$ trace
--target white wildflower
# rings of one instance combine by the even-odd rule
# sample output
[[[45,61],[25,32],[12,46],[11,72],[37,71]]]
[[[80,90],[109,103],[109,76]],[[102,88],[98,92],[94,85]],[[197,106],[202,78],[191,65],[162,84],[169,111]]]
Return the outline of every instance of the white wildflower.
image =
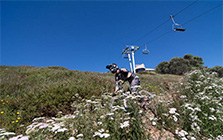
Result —
[[[120,124],[120,126],[123,130],[124,127],[128,127],[129,125],[129,121],[125,121],[125,122]]]
[[[15,133],[13,132],[5,132],[0,135],[6,136],[11,135],[15,135]]]
[[[183,130],[181,130],[178,134],[178,136],[183,137],[184,137],[189,134],[185,131]]]
[[[60,127],[59,125],[56,125],[50,130],[54,132],[55,131],[61,128]]]
[[[212,113],[216,110],[214,108],[210,108],[210,109]]]
[[[197,107],[193,109],[196,111],[201,111],[200,108]]]
[[[196,122],[192,123],[191,127],[194,131],[199,132],[200,130],[200,128]]]
[[[103,137],[107,138],[111,135],[106,133],[105,133],[101,134],[103,135]]]
[[[10,138],[9,140],[29,140],[29,136],[18,135],[18,136]]]
[[[187,98],[187,96],[185,95],[181,95],[180,98],[183,99]]]
[[[102,122],[99,122],[96,124],[101,125],[102,125]]]
[[[95,132],[95,135],[94,133],[93,137],[98,136],[101,138],[104,138],[102,137],[107,138],[111,135],[110,134],[104,133],[103,134],[99,132]]]
[[[223,140],[223,134],[221,137],[220,134],[217,138],[217,140]]]
[[[99,103],[99,102],[88,100],[85,102],[95,104]]]
[[[190,137],[190,140],[196,140],[196,138],[194,137]]]
[[[83,134],[79,134],[75,137],[83,137]]]
[[[175,130],[175,134],[178,134],[180,132],[177,130]]]
[[[101,136],[101,133],[97,132],[95,132],[93,136],[93,137],[97,136]]]
[[[24,136],[19,139],[20,140],[29,140],[29,136]]]
[[[43,129],[48,127],[48,124],[44,123],[40,126],[39,125],[39,129]]]
[[[175,108],[170,108],[169,114],[170,113],[171,114],[175,114],[175,113],[177,109]]]
[[[64,132],[68,130],[69,129],[63,128],[62,129],[58,129],[57,132]]]
[[[164,113],[161,115],[168,117],[169,115],[170,114]]]
[[[193,111],[195,110],[191,107],[186,108]]]
[[[38,117],[40,118],[36,118],[31,121],[34,121],[45,120],[45,117]]]
[[[98,130],[100,133],[103,133],[104,131],[103,127],[102,129]]]
[[[67,140],[75,140],[75,138],[73,137],[71,137]]]
[[[153,121],[152,124],[154,127],[156,124],[156,122]]]
[[[212,114],[209,118],[209,120],[217,120],[217,118],[213,115]]]
[[[52,120],[48,120],[45,122],[50,123],[55,122]]]
[[[177,122],[178,120],[178,118],[174,115],[173,114],[174,121]]]
[[[110,116],[114,115],[114,113],[113,113],[109,113],[105,115]]]
[[[130,120],[132,118],[128,117],[126,118],[123,119],[125,120]]]

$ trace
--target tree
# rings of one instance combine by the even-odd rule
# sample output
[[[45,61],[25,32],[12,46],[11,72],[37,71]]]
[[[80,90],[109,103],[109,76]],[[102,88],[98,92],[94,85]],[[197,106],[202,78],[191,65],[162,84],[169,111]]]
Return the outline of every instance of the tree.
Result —
[[[169,63],[170,63],[169,70],[170,73],[168,74],[172,74],[181,75],[189,71],[190,67],[190,62],[187,60],[182,58],[176,57],[174,58],[172,58]]]
[[[161,62],[163,63],[158,64],[158,65],[155,70],[156,72],[161,74],[165,74],[169,73],[169,62],[165,61]]]
[[[210,68],[206,71],[214,72],[218,73],[218,75],[220,78],[223,77],[223,67],[221,66],[216,66],[212,68]]]
[[[202,58],[197,56],[194,56],[190,54],[187,54],[183,56],[185,57],[179,58],[181,57],[176,57],[172,58],[169,62],[165,61],[160,63],[156,68],[156,72],[158,73],[165,74],[172,74],[183,75],[185,73],[190,71],[194,69],[203,69],[204,67],[203,65],[204,63]]]

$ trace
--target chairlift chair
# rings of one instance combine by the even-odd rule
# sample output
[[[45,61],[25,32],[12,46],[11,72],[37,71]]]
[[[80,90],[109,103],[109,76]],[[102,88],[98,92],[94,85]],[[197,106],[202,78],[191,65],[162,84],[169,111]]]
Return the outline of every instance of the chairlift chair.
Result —
[[[147,47],[145,43],[145,49],[143,49],[143,54],[149,54],[149,49],[148,51]]]
[[[172,29],[174,31],[185,31],[186,29],[182,27],[183,26],[175,22],[173,18],[175,16],[171,15],[170,16],[173,22]]]

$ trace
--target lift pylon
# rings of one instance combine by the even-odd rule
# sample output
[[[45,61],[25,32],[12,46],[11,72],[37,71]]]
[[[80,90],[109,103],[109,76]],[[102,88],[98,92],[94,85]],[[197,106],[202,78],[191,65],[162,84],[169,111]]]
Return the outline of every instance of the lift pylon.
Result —
[[[127,48],[123,49],[122,55],[128,55],[129,62],[130,64],[131,72],[136,73],[135,68],[135,61],[134,54],[139,48],[139,46],[131,45],[126,45],[126,47]]]

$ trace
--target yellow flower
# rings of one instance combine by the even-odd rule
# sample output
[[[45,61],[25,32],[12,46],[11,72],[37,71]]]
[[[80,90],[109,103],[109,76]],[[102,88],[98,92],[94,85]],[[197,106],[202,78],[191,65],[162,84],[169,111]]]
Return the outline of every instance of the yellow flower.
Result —
[[[12,123],[15,123],[15,121],[12,121]]]
[[[21,113],[17,112],[18,115]]]
[[[2,104],[4,105],[6,103],[3,102]]]
[[[16,123],[18,123],[18,120],[16,120]]]
[[[8,103],[8,101],[5,102]]]
[[[9,95],[6,96],[9,97]]]
[[[4,114],[4,111],[1,111],[1,114]]]
[[[3,100],[0,101],[3,102]]]
[[[20,117],[16,118],[19,120],[20,120]]]

